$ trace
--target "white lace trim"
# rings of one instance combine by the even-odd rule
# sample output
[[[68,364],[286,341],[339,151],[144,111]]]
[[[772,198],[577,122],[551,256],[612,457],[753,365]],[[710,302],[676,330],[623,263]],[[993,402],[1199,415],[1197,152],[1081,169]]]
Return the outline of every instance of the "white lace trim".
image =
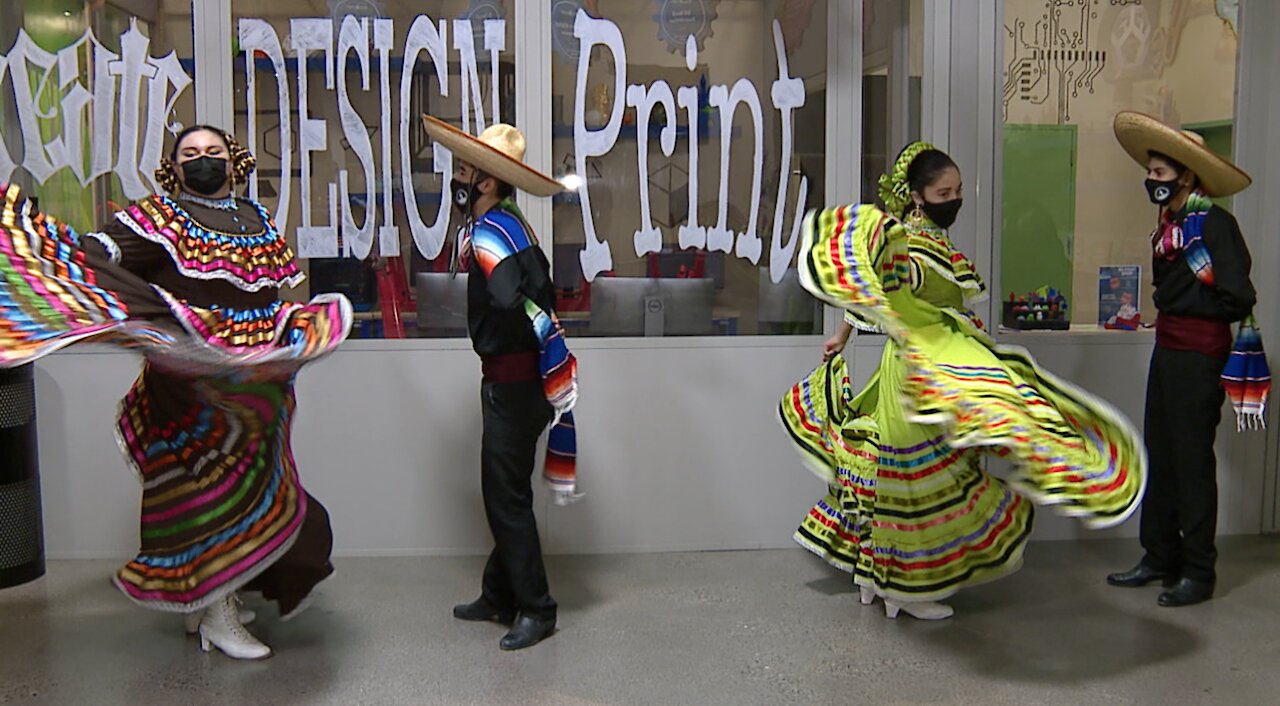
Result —
[[[119,245],[115,239],[103,232],[88,232],[81,237],[93,240],[101,244],[106,251],[111,262],[118,265],[122,262],[122,251]]]
[[[867,333],[878,334],[882,334],[886,333],[885,329],[881,326],[867,321],[849,310],[844,310],[844,321],[859,331]]]

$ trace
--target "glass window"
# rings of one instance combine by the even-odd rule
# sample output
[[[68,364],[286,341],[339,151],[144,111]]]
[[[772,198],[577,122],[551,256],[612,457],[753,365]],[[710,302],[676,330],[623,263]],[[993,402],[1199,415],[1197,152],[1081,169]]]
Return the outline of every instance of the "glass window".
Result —
[[[894,162],[900,149],[921,137],[923,48],[923,0],[866,0],[863,5],[862,164],[860,198],[864,203],[879,203],[879,179]],[[880,334],[859,330],[857,336],[876,336]]]
[[[448,263],[457,219],[440,197],[453,170],[447,153],[438,155],[422,129],[420,115],[427,112],[476,134],[494,122],[514,123],[515,100],[513,0],[277,0],[233,0],[235,131],[258,156],[257,195],[272,211],[302,259],[309,281],[291,295],[300,298],[331,291],[347,294],[356,309],[356,337],[465,337],[466,275],[450,277]]]
[[[171,134],[194,120],[194,74],[191,0],[122,0],[114,2],[66,0],[8,0],[0,5],[0,53],[6,57],[0,75],[0,180],[19,184],[38,199],[40,206],[82,232],[100,227],[123,204],[156,190],[152,174]]]
[[[1116,112],[1135,109],[1182,128],[1202,132],[1209,146],[1230,157],[1234,117],[1237,38],[1229,3],[1200,0],[1172,2],[1051,2],[1044,0],[1006,0],[1004,23],[1003,223],[999,288],[1002,300],[1046,287],[1056,289],[1068,299],[1071,327],[1089,329],[1105,323],[1127,296],[1139,304],[1142,320],[1152,322],[1155,311],[1151,303],[1149,234],[1156,223],[1157,209],[1149,204],[1142,184],[1145,174],[1116,143],[1111,125]]]
[[[863,41],[863,140],[861,200],[867,203],[878,202],[878,180],[892,164],[903,147],[920,138],[923,53],[923,0],[866,0],[863,5],[864,18]]]
[[[821,333],[821,307],[799,287],[795,266],[798,217],[823,201],[826,151],[827,3],[766,0],[664,3],[553,1],[552,117],[555,176],[580,178],[579,190],[555,198],[553,263],[560,316],[570,335],[636,336],[810,334]]]

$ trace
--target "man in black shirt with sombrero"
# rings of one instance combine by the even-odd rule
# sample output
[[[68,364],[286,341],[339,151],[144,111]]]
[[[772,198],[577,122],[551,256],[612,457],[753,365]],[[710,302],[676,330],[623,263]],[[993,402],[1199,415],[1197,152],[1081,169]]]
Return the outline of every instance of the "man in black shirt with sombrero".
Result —
[[[1115,118],[1115,133],[1122,146],[1147,172],[1145,184],[1150,200],[1161,209],[1158,224],[1152,235],[1154,303],[1158,311],[1155,346],[1149,371],[1144,426],[1149,462],[1149,475],[1143,503],[1139,538],[1146,554],[1132,570],[1108,575],[1110,585],[1136,587],[1160,580],[1166,588],[1157,599],[1160,606],[1176,607],[1199,603],[1212,597],[1215,586],[1217,492],[1214,441],[1227,385],[1242,425],[1260,420],[1269,378],[1223,377],[1229,358],[1234,359],[1231,324],[1248,318],[1257,298],[1250,277],[1251,257],[1235,218],[1210,200],[1238,193],[1251,184],[1247,174],[1206,148],[1202,136],[1174,129],[1149,116],[1125,111]],[[1242,327],[1242,342],[1253,328]]]

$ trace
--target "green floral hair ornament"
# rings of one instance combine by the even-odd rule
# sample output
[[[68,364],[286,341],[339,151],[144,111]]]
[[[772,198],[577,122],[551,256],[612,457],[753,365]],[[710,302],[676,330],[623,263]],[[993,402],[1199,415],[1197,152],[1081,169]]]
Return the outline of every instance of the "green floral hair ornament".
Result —
[[[879,178],[879,196],[887,209],[893,216],[902,216],[911,200],[910,195],[910,188],[907,177],[908,170],[913,161],[923,152],[936,149],[933,145],[919,140],[903,149],[890,171]]]

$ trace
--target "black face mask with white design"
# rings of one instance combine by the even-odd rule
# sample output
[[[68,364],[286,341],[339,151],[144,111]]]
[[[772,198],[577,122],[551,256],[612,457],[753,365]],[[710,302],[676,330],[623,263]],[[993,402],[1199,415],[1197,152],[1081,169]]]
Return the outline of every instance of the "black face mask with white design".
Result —
[[[475,201],[479,191],[477,185],[479,179],[469,182],[463,181],[454,177],[450,183],[450,192],[453,205],[465,215],[470,215],[472,205]]]
[[[1167,206],[1174,198],[1180,189],[1179,179],[1175,179],[1164,181],[1152,179],[1147,179],[1144,183],[1149,196],[1150,201],[1154,204],[1161,206]]]

